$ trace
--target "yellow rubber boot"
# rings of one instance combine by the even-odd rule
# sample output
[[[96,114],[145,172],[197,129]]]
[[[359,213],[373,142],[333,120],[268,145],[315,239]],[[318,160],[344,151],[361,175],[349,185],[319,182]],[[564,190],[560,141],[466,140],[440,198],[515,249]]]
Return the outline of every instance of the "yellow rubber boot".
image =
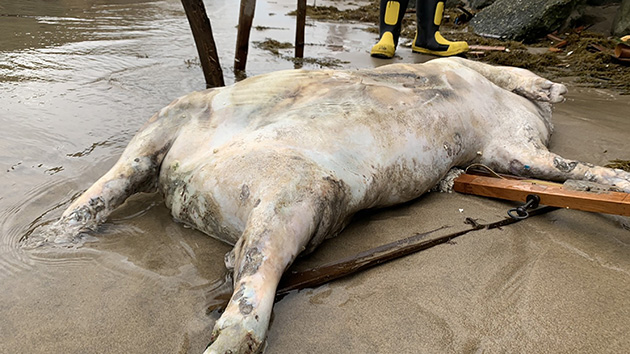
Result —
[[[390,32],[385,32],[382,36],[378,43],[372,47],[371,52],[371,56],[384,59],[390,59],[394,56],[396,47],[394,40],[393,34]]]
[[[417,19],[417,29],[416,36],[411,47],[413,52],[442,56],[453,56],[468,51],[469,48],[467,43],[462,41],[452,42],[445,39],[439,32],[439,27],[442,21],[444,9],[444,1],[438,0],[421,0],[416,9]]]
[[[439,56],[452,56],[463,53],[468,51],[469,49],[468,43],[464,41],[460,41],[452,42],[447,40],[441,35],[439,31],[436,31],[434,35],[435,39],[435,42],[441,46],[445,46],[448,48],[444,49],[440,47],[435,50],[430,49],[422,47],[416,45],[417,41],[417,32],[412,45],[412,52],[418,53],[429,54]]]
[[[389,59],[394,56],[400,33],[402,22],[409,0],[381,0],[380,7],[380,19],[379,26],[380,38],[377,44],[372,47],[371,52],[371,56],[385,59]]]

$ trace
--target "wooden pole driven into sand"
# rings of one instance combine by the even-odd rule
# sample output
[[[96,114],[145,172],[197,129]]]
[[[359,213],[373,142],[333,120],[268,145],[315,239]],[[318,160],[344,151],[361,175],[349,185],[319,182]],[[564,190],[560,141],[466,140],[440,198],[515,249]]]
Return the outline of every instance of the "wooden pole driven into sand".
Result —
[[[209,18],[207,16],[203,0],[182,0],[182,4],[185,10],[193,35],[198,52],[207,88],[225,86],[222,70],[219,61]]]
[[[241,0],[240,9],[237,37],[235,58],[234,63],[234,71],[244,71],[246,67],[247,56],[248,52],[249,39],[255,10],[256,0]]]
[[[304,56],[305,27],[306,11],[306,0],[297,0],[297,13],[296,28],[295,51],[295,58],[303,58]]]

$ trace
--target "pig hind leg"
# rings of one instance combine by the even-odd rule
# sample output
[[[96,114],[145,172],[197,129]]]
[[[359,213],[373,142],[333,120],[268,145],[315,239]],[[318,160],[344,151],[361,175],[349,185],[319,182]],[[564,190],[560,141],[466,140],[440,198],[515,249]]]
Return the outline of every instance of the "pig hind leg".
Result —
[[[233,251],[234,281],[234,292],[223,314],[216,322],[211,339],[211,344],[204,353],[256,353],[265,340],[278,283],[284,271],[307,245],[312,237],[321,227],[320,222],[322,211],[322,204],[317,202],[318,198],[311,196],[300,196],[287,193],[283,196],[260,202],[251,213],[242,236],[236,244]]]

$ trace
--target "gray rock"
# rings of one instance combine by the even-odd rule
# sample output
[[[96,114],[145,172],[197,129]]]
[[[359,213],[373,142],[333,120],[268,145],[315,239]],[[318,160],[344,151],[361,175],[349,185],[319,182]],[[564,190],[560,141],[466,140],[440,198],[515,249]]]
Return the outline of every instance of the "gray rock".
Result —
[[[574,8],[580,0],[498,0],[478,13],[470,23],[475,33],[484,36],[496,38],[510,39],[528,42],[533,41],[561,27]]]
[[[460,0],[446,0],[445,3],[445,7],[448,8],[453,8],[459,5],[466,5],[466,3],[464,1]],[[410,0],[410,5],[413,1],[414,4],[416,2],[412,0]],[[415,8],[415,5],[414,6]]]
[[[496,0],[469,0],[468,3],[469,3],[469,7],[474,10],[479,10],[484,8],[488,6],[493,4]]]
[[[630,35],[630,0],[623,0],[615,18],[613,24],[611,31],[613,35],[619,36]]]
[[[619,3],[622,1],[618,0],[586,0],[586,5],[593,6],[599,6],[606,5],[614,3]]]
[[[613,24],[613,20],[619,11],[619,4],[610,4],[607,6],[591,6],[586,4],[578,5],[559,32],[570,32],[574,29],[582,26],[586,28],[590,31],[600,33],[605,36],[610,36]]]

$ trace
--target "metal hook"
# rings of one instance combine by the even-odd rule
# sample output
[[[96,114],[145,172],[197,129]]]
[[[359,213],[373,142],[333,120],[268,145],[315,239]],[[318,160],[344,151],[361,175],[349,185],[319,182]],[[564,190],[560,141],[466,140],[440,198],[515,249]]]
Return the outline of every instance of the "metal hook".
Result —
[[[531,195],[527,195],[525,204],[521,206],[508,210],[508,214],[511,218],[519,220],[529,217],[529,212],[528,214],[527,209],[532,209],[537,208],[540,202],[540,196],[533,194],[529,194]]]

